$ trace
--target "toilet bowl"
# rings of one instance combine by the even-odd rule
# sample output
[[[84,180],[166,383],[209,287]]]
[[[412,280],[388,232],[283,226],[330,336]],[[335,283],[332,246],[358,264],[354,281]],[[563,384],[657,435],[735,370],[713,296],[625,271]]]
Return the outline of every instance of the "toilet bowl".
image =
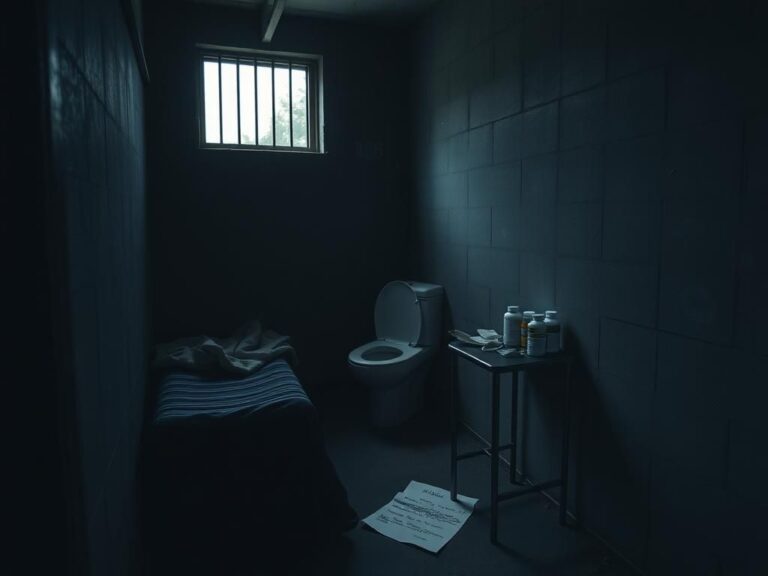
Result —
[[[377,339],[352,350],[348,356],[348,363],[355,380],[366,388],[369,399],[369,412],[372,423],[378,427],[393,427],[411,418],[422,407],[424,395],[424,382],[440,340],[443,287],[426,283],[394,281],[384,287],[377,298],[374,317]]]

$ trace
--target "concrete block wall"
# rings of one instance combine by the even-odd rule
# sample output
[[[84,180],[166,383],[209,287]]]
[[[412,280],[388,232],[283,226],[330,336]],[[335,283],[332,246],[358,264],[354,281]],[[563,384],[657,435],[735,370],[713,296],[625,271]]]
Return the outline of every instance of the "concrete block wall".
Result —
[[[66,272],[69,307],[71,364],[78,428],[82,509],[86,563],[87,574],[137,574],[139,570],[136,494],[137,457],[144,402],[146,345],[145,264],[144,127],[143,85],[128,30],[123,4],[117,0],[51,0],[48,4],[48,54],[52,153],[55,193],[64,197],[67,213],[54,215],[65,220],[67,252]]]
[[[558,308],[566,327],[566,346],[578,355],[572,512],[640,570],[649,574],[751,574],[767,570],[757,551],[758,517],[767,510],[764,448],[768,431],[760,410],[765,406],[768,239],[762,220],[766,214],[766,80],[760,65],[767,11],[760,2],[597,0],[443,0],[434,7],[415,32],[413,252],[415,277],[445,285],[452,324],[460,329],[500,328],[506,304],[539,310]],[[542,378],[525,381],[522,468],[531,479],[544,480],[558,475],[559,390]],[[462,365],[461,394],[466,417],[482,430],[488,430],[488,387],[485,375]],[[514,522],[514,504],[508,504],[501,522]]]

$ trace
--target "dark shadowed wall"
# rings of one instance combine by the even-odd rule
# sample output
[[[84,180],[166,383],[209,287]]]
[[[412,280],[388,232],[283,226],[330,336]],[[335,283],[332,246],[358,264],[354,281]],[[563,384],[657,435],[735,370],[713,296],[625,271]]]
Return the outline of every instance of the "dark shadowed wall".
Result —
[[[154,81],[148,91],[148,165],[154,325],[156,341],[200,334],[225,335],[253,317],[292,337],[299,354],[299,375],[306,385],[347,379],[346,354],[373,335],[373,306],[378,290],[388,281],[402,276],[407,232],[407,92],[400,84],[407,79],[406,36],[399,29],[283,16],[271,45],[259,44],[260,12],[169,1],[146,6],[147,48]],[[196,43],[318,54],[323,55],[326,155],[278,152],[207,150],[197,148]]]
[[[766,10],[762,2],[718,2],[444,0],[431,12],[416,32],[415,112],[417,193],[413,204],[417,276],[446,285],[454,324],[462,328],[500,327],[506,304],[519,304],[525,309],[559,309],[567,329],[566,347],[579,353],[575,497],[572,508],[579,520],[649,574],[751,574],[766,571],[765,557],[758,549],[761,516],[766,510],[765,406],[768,239],[763,220],[768,211],[766,80],[764,72]],[[558,474],[558,389],[549,378],[526,381],[523,469],[532,479],[545,480]],[[488,378],[467,367],[460,372],[466,417],[486,430],[489,398]],[[501,521],[515,521],[511,509]]]
[[[78,466],[77,498],[71,498],[74,539],[83,549],[71,551],[83,557],[85,562],[73,574],[135,574],[140,570],[136,512],[136,462],[143,411],[145,376],[145,300],[144,123],[143,85],[126,22],[126,14],[120,0],[51,0],[48,4],[47,94],[50,100],[51,172],[53,204],[51,230],[60,234],[52,239],[57,276],[56,301],[64,341],[56,342],[62,353],[63,403],[71,398],[72,406],[64,405],[61,410],[74,410],[76,429],[65,431],[74,435],[77,454],[68,455]]]
[[[0,243],[2,254],[4,287],[0,304],[4,328],[0,337],[5,367],[2,378],[7,409],[3,421],[4,487],[2,499],[3,522],[13,532],[12,545],[5,546],[0,563],[0,574],[76,573],[78,566],[69,562],[70,529],[67,497],[74,484],[65,453],[73,440],[64,431],[60,402],[62,391],[56,360],[58,339],[53,302],[58,292],[58,267],[53,264],[50,241],[60,237],[48,226],[53,196],[46,187],[47,123],[41,112],[44,108],[45,32],[45,14],[36,2],[8,5],[0,22],[0,52],[15,54],[6,61],[5,78],[13,79],[13,88],[0,90],[0,132],[6,136],[0,140]]]

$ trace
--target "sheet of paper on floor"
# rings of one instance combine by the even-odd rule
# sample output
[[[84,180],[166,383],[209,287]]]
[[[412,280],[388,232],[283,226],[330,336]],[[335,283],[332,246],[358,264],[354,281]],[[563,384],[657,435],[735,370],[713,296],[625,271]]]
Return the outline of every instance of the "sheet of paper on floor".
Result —
[[[477,499],[461,495],[457,495],[458,501],[454,502],[450,497],[450,491],[412,480],[404,491],[397,493],[392,501],[362,521],[366,524],[384,535],[400,542],[413,544],[434,553],[438,552],[462,527],[473,511]]]

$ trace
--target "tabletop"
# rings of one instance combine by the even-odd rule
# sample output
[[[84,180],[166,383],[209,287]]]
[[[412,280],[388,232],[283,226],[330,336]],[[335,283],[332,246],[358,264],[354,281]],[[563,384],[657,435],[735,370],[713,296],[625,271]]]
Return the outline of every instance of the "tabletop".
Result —
[[[572,355],[566,352],[551,353],[541,357],[531,357],[523,355],[502,356],[496,351],[482,351],[481,347],[469,345],[457,340],[449,342],[449,350],[454,353],[490,371],[499,373],[520,371],[530,368],[568,362],[572,359]]]

